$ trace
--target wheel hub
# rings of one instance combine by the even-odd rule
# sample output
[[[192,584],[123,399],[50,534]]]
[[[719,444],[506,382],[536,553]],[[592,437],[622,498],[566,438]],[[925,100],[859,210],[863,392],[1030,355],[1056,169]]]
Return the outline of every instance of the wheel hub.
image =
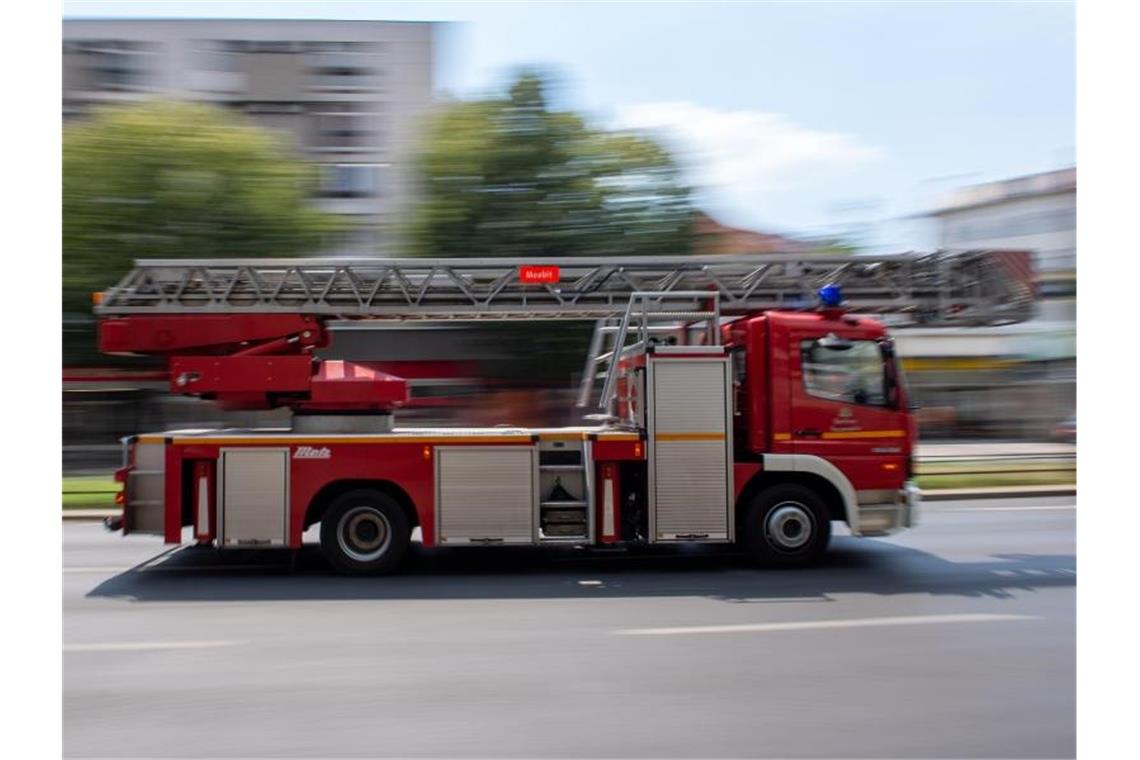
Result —
[[[770,544],[783,551],[792,551],[800,549],[809,543],[812,537],[814,524],[810,513],[804,505],[794,502],[783,502],[771,510],[765,522],[765,534]]]
[[[342,551],[357,561],[365,562],[375,560],[386,551],[391,542],[391,527],[386,516],[371,507],[358,507],[345,513],[341,518],[337,526],[337,540]]]

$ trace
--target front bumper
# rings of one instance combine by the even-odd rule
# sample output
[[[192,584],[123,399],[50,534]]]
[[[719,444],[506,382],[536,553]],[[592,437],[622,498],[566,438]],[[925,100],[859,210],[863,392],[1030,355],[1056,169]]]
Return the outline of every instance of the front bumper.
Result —
[[[894,501],[883,503],[859,504],[858,535],[865,536],[883,536],[917,525],[921,500],[921,492],[912,481],[907,481],[904,487],[895,492]]]

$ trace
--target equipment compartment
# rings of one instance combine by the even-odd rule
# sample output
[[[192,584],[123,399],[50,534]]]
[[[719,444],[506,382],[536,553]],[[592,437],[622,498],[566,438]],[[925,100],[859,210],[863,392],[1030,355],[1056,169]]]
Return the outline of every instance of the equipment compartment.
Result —
[[[221,450],[219,489],[219,546],[248,545],[284,545],[288,543],[289,466],[289,448],[238,448]]]
[[[586,542],[592,536],[591,481],[586,464],[588,460],[589,442],[580,438],[540,439],[539,491],[540,495],[539,536],[542,542]]]
[[[441,446],[435,448],[437,524],[440,543],[532,544],[535,540],[535,517],[537,498],[537,458],[535,448],[530,446]]]

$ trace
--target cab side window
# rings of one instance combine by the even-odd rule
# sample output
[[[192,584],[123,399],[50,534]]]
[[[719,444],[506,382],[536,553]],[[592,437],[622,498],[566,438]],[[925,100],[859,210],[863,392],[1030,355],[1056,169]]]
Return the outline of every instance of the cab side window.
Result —
[[[732,348],[730,353],[732,366],[732,400],[734,416],[742,416],[744,412],[744,391],[746,379],[746,355],[743,347]]]
[[[801,361],[804,389],[810,395],[840,402],[883,407],[888,406],[883,358],[877,341],[863,340],[852,341],[842,348],[826,348],[811,340],[801,342]]]

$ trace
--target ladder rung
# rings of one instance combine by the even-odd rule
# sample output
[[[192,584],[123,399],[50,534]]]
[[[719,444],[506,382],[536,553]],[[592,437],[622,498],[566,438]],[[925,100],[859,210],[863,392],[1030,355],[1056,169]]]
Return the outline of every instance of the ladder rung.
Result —
[[[647,311],[646,314],[651,317],[656,318],[687,319],[702,320],[718,316],[718,312],[693,311],[695,312],[677,311]],[[635,315],[640,316],[643,312],[637,312]]]
[[[621,349],[620,353],[623,354],[637,350],[644,346],[644,342],[640,341],[626,346]],[[600,362],[612,359],[614,352],[613,350],[600,354],[596,359],[596,361]]]
[[[678,325],[674,326],[668,325],[652,325],[647,328],[649,332],[655,332],[666,333],[682,331],[686,329],[686,325]],[[620,326],[607,326],[599,329],[605,334],[616,333],[620,330]],[[657,316],[657,313],[651,313],[651,316]]]

